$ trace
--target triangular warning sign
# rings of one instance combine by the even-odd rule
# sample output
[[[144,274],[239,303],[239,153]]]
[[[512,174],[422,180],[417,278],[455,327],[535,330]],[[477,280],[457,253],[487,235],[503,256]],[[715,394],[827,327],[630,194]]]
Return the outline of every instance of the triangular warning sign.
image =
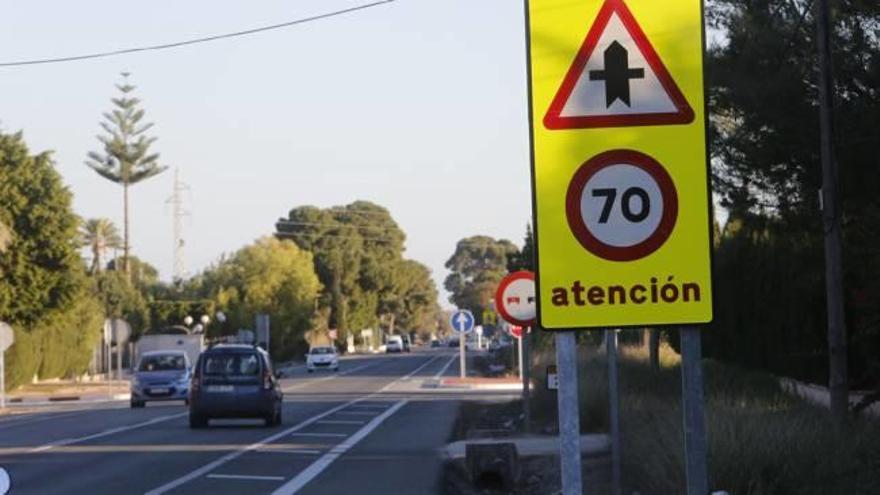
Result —
[[[694,120],[694,112],[623,0],[606,0],[544,118],[544,125],[552,130],[631,126],[688,124]]]

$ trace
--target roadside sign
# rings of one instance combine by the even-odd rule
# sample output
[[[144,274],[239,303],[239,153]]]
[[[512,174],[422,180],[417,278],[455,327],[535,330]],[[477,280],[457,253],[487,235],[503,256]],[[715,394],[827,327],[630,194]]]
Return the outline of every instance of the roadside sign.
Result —
[[[528,0],[530,88],[534,218],[538,258],[537,297],[539,324],[550,330],[652,325],[708,323],[712,318],[710,199],[708,183],[703,72],[703,35],[702,0],[652,2],[645,0]]]
[[[558,374],[556,365],[551,365],[547,367],[546,376],[546,385],[548,390],[558,390],[559,386]]]
[[[5,380],[5,352],[14,342],[14,333],[11,327],[6,322],[0,322],[0,409],[5,409],[6,405]],[[8,476],[0,467],[0,495],[5,493],[9,490]],[[5,489],[3,476],[6,476]]]
[[[497,324],[497,317],[495,311],[490,308],[488,308],[482,312],[482,321],[483,325],[491,325],[493,326]]]
[[[127,321],[122,319],[111,319],[111,340],[114,345],[120,346],[128,342],[131,335],[131,328]]]
[[[531,334],[533,328],[529,327],[524,327],[517,325],[509,325],[507,329],[508,333],[512,336],[518,339],[522,337],[523,333]]]
[[[0,321],[0,352],[6,351],[14,342],[14,333],[11,327],[6,323]]]
[[[0,495],[5,495],[10,491],[11,487],[11,479],[8,473],[4,468],[0,468]]]
[[[472,313],[468,310],[458,310],[453,312],[450,318],[450,325],[455,332],[462,334],[466,334],[473,330],[475,321]]]
[[[495,295],[495,305],[502,318],[510,323],[520,326],[531,326],[535,323],[536,313],[535,278],[534,273],[527,271],[518,271],[507,276],[501,281]]]

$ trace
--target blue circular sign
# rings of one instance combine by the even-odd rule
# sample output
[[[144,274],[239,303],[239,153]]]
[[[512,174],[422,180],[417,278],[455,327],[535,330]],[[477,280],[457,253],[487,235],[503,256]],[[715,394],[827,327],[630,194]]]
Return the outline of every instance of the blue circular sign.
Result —
[[[475,319],[472,313],[468,310],[458,310],[453,312],[450,318],[450,325],[455,332],[460,333],[468,333],[472,331],[475,323]]]

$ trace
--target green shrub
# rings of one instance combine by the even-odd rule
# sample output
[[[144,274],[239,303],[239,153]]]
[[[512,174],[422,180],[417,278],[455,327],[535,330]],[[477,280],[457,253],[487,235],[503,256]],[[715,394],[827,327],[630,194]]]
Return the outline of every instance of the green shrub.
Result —
[[[15,342],[5,353],[5,383],[7,391],[12,390],[23,384],[30,383],[37,373],[39,362],[39,350],[35,344],[35,339],[27,332],[13,326]]]

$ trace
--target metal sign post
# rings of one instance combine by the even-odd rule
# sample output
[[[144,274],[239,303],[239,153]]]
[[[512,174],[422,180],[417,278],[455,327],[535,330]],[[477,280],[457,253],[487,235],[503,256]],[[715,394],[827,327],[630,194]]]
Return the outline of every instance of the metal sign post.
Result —
[[[256,336],[256,343],[268,352],[270,348],[271,341],[270,322],[270,315],[266,314],[259,314],[255,316]]]
[[[563,495],[580,495],[582,490],[580,436],[576,340],[575,332],[557,332],[556,337],[556,347],[559,388],[557,396],[559,420],[562,491]]]
[[[524,365],[523,358],[523,336],[521,332],[517,338],[518,356],[518,366],[519,376],[520,380],[524,380],[524,374],[523,367],[524,369],[523,363]]]
[[[106,318],[103,327],[103,336],[105,356],[104,355],[105,367],[105,379],[107,383],[107,388],[108,396],[112,396],[112,388],[111,377],[112,369],[111,358],[112,348],[111,343],[113,328],[112,320]]]
[[[4,409],[6,406],[5,379],[5,350],[0,350],[0,409]]]
[[[460,373],[461,378],[466,378],[466,365],[465,352],[466,342],[465,335],[474,329],[475,320],[473,314],[467,310],[459,310],[451,314],[449,322],[453,330],[459,334]]]
[[[621,467],[619,407],[618,351],[617,353],[618,336],[616,329],[608,329],[605,334],[608,370],[609,402],[609,424],[611,443],[612,477],[611,483],[612,487],[612,495],[621,495]]]
[[[530,409],[530,364],[528,335],[535,323],[537,310],[536,305],[535,278],[534,273],[527,271],[518,271],[507,276],[501,281],[495,295],[495,305],[497,310],[505,320],[515,325],[509,328],[511,332],[518,340],[519,374],[522,384],[522,394],[525,432],[529,432],[531,420]]]
[[[466,360],[465,349],[466,343],[464,333],[459,333],[459,348],[460,374],[460,378],[466,378]]]
[[[529,434],[531,425],[530,400],[530,365],[531,361],[530,356],[530,342],[528,337],[531,333],[531,326],[525,329],[524,335],[520,339],[524,366],[522,367],[523,371],[522,379],[523,383],[522,395],[524,414],[524,432]]]
[[[700,329],[693,327],[682,327],[680,331],[682,363],[682,375],[683,411],[685,450],[685,470],[688,495],[705,495],[708,491],[707,446],[704,410],[703,381],[701,359],[701,340]]]
[[[0,409],[6,408],[5,375],[5,352],[14,342],[14,333],[11,327],[7,324],[3,322],[0,322]]]

